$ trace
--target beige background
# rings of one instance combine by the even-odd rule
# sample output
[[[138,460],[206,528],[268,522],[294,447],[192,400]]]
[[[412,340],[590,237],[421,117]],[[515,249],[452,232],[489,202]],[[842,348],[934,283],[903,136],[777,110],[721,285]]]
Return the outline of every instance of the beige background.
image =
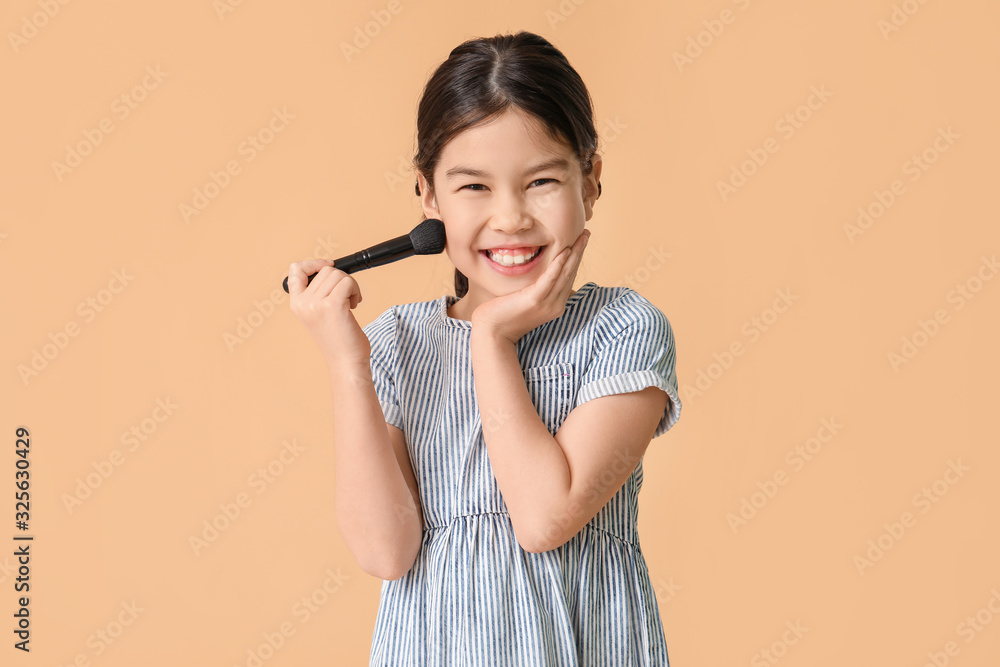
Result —
[[[417,102],[427,77],[466,38],[525,28],[548,37],[581,73],[595,101],[605,167],[589,245],[576,283],[628,284],[658,305],[674,325],[684,417],[647,452],[639,526],[674,665],[791,665],[923,665],[932,659],[961,667],[995,665],[1000,649],[996,388],[999,281],[984,261],[1000,251],[996,193],[999,7],[995,3],[750,1],[485,3],[408,2],[291,2],[185,0],[176,2],[13,0],[3,3],[0,249],[3,327],[0,589],[4,665],[255,665],[359,665],[366,664],[381,583],[358,569],[334,527],[331,398],[322,358],[279,290],[290,262],[314,256],[334,258],[408,231],[421,219],[411,170]],[[31,654],[12,649],[15,427],[31,429]],[[393,304],[434,299],[451,290],[452,265],[442,256],[420,257],[358,275],[366,299],[355,314],[364,325]],[[231,160],[238,170],[197,215],[181,213]],[[762,151],[767,160],[725,197],[718,184]],[[881,214],[850,237],[861,206]],[[213,521],[224,529],[198,547],[190,543]],[[254,155],[240,145],[258,133],[270,142]],[[732,524],[744,501],[759,505],[746,523]],[[82,144],[79,166],[63,170],[69,148]],[[780,289],[794,296],[791,306],[771,311]]]

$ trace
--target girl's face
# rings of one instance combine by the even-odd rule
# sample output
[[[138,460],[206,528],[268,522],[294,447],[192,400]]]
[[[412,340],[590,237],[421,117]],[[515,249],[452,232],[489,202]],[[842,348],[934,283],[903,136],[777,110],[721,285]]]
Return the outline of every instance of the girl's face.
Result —
[[[537,119],[514,107],[488,123],[463,131],[444,146],[433,176],[435,187],[433,194],[422,174],[418,174],[425,216],[442,220],[447,234],[446,252],[456,268],[469,279],[469,292],[454,306],[451,316],[469,320],[476,307],[485,301],[523,289],[538,279],[555,256],[576,241],[593,214],[602,164],[599,156],[592,157],[593,171],[584,177],[576,153],[565,144],[552,140]],[[506,266],[495,263],[485,251],[502,248],[520,249],[526,261]],[[541,250],[537,258],[528,261],[534,250]]]

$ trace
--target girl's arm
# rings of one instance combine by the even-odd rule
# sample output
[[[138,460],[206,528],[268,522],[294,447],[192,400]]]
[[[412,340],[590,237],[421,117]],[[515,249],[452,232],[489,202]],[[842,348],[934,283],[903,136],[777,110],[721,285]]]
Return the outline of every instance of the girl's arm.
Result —
[[[634,470],[650,442],[669,399],[667,393],[658,387],[593,399],[572,410],[555,435],[551,435],[532,404],[517,357],[514,342],[473,326],[471,347],[476,391],[481,413],[494,418],[481,420],[489,459],[511,518],[518,543],[527,551],[540,552],[556,548],[574,536],[615,495]]]
[[[351,312],[362,300],[360,287],[352,276],[333,267],[333,260],[315,259],[290,264],[288,278],[290,307],[319,346],[331,374],[333,397],[335,464],[335,511],[338,528],[349,549],[365,572],[384,579],[398,579],[412,567],[422,539],[422,516],[417,488],[402,432],[386,423],[372,379],[370,342]]]
[[[417,486],[402,430],[386,423],[373,384],[370,366],[359,362],[344,365],[329,362],[333,395],[335,465],[335,511],[339,530],[350,551],[365,572],[385,580],[399,579],[410,570],[416,558],[422,538],[423,520]]]

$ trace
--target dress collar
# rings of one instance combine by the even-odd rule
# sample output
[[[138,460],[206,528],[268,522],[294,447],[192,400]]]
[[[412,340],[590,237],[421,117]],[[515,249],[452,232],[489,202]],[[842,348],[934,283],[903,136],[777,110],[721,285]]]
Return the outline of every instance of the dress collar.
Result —
[[[457,296],[450,294],[445,294],[437,299],[436,308],[438,318],[445,326],[468,330],[471,331],[472,326],[470,321],[451,317],[447,314],[447,309],[459,300]],[[573,294],[568,299],[566,304],[567,310],[581,299],[587,293],[593,289],[597,288],[597,284],[591,281],[584,284]]]

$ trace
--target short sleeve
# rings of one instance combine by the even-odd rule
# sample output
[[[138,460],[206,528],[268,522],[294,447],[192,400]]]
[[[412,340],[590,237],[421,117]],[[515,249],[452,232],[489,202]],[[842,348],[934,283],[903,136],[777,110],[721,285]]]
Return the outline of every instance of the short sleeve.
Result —
[[[396,361],[396,320],[394,308],[390,308],[377,318],[363,328],[371,346],[371,372],[375,390],[386,422],[404,431],[403,418],[394,378],[397,366]]]
[[[679,418],[681,407],[675,369],[675,345],[671,325],[662,311],[634,290],[629,290],[604,307],[599,313],[594,342],[594,352],[583,373],[575,404],[579,405],[593,399],[609,395],[639,391],[651,386],[655,386],[668,393],[669,399],[652,438],[664,434]]]

